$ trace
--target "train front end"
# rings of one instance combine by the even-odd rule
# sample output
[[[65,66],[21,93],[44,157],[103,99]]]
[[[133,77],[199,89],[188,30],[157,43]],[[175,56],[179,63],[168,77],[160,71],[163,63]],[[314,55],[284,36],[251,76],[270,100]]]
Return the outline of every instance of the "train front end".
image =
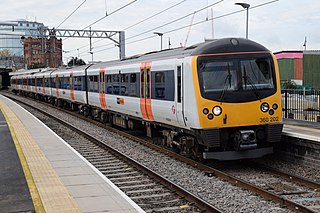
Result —
[[[249,40],[243,39],[228,38],[219,40],[206,44],[194,51],[193,64],[193,75],[196,97],[200,128],[199,135],[204,146],[203,159],[209,159],[230,160],[248,158],[257,158],[273,152],[273,145],[281,141],[282,123],[282,113],[280,83],[277,61],[271,52],[261,45]]]

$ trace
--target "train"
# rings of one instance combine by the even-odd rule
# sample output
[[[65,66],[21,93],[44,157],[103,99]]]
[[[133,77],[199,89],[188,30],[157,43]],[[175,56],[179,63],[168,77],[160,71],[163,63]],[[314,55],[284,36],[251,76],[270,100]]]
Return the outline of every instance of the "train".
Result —
[[[232,160],[258,158],[273,153],[274,145],[280,143],[283,125],[281,100],[280,79],[277,61],[272,52],[262,45],[254,41],[242,38],[222,38],[189,46],[163,50],[137,55],[123,59],[68,68],[43,68],[11,73],[10,87],[13,92],[26,95],[61,107],[65,107],[104,123],[108,123],[126,129],[143,129],[153,142],[170,148],[188,157],[207,160]]]

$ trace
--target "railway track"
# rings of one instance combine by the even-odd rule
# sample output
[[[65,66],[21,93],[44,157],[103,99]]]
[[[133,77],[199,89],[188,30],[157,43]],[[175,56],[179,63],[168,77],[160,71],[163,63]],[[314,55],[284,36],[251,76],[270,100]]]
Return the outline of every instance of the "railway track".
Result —
[[[296,203],[302,205],[307,208],[306,211],[315,212],[320,212],[320,184],[311,180],[292,174],[289,174],[284,172],[264,165],[259,163],[253,162],[245,162],[242,164],[237,164],[237,166],[231,165],[227,163],[218,166],[219,170],[229,174],[236,177],[240,179],[248,182],[278,196],[280,196],[287,200],[292,201],[292,204]],[[301,208],[297,211],[301,212]]]
[[[219,213],[223,212],[211,204],[194,195],[161,175],[149,169],[140,163],[115,149],[91,135],[83,131],[69,123],[56,117],[56,116],[31,105],[15,99],[16,102],[38,111],[49,118],[55,120],[60,131],[65,128],[61,129],[61,125],[77,133],[77,140],[66,141],[94,166],[111,181],[123,191],[146,212],[215,212]],[[78,139],[80,137],[86,138],[84,140]]]
[[[156,151],[156,152],[160,152],[172,158],[174,158],[191,166],[198,169],[206,174],[218,177],[228,182],[241,188],[246,189],[260,195],[261,196],[268,200],[271,200],[294,211],[301,212],[317,212],[317,210],[313,209],[310,203],[304,202],[309,200],[307,199],[293,199],[290,197],[286,197],[282,194],[276,193],[273,191],[265,188],[260,185],[248,180],[243,179],[236,177],[232,174],[204,165],[200,163],[184,157],[168,150],[145,141],[139,138],[137,138],[127,133],[99,124],[103,126],[109,130],[109,131],[113,131],[123,136],[134,140]],[[122,186],[124,190],[128,189],[129,192],[132,191],[134,194],[135,190],[131,190],[126,181],[124,181],[124,185]],[[302,182],[302,179],[298,177],[293,177],[293,175],[287,175],[290,179],[294,179],[298,182]],[[315,189],[320,187],[318,187],[317,183],[313,183]],[[140,196],[135,196],[134,199],[143,198]],[[304,180],[304,182],[308,182],[308,180]],[[139,193],[139,189],[135,191]]]

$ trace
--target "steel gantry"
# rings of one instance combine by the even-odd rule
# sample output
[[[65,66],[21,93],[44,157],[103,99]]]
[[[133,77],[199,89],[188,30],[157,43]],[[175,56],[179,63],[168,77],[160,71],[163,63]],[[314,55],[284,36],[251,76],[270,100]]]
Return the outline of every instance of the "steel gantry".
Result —
[[[51,29],[44,27],[46,28],[39,28],[38,30],[38,34],[40,31],[40,37],[44,38],[52,36],[54,37],[67,38],[73,37],[84,38],[89,38],[90,40],[90,53],[93,54],[92,49],[92,44],[91,39],[96,38],[105,38],[109,39],[115,43],[119,48],[119,55],[120,59],[124,59],[125,57],[125,32],[123,31],[113,31],[95,30],[90,30],[92,29],[87,30],[61,29],[57,29],[53,28]],[[30,33],[30,34],[35,33],[33,29]]]

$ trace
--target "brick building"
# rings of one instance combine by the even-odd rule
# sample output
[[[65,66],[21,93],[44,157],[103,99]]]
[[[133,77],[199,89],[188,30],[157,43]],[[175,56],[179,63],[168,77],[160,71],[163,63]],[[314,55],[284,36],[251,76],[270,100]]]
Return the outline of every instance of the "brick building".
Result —
[[[29,37],[25,39],[24,40],[24,56],[25,62],[28,68],[50,67],[52,68],[61,66],[62,62],[62,40],[54,37],[50,37],[49,39],[33,38]]]

